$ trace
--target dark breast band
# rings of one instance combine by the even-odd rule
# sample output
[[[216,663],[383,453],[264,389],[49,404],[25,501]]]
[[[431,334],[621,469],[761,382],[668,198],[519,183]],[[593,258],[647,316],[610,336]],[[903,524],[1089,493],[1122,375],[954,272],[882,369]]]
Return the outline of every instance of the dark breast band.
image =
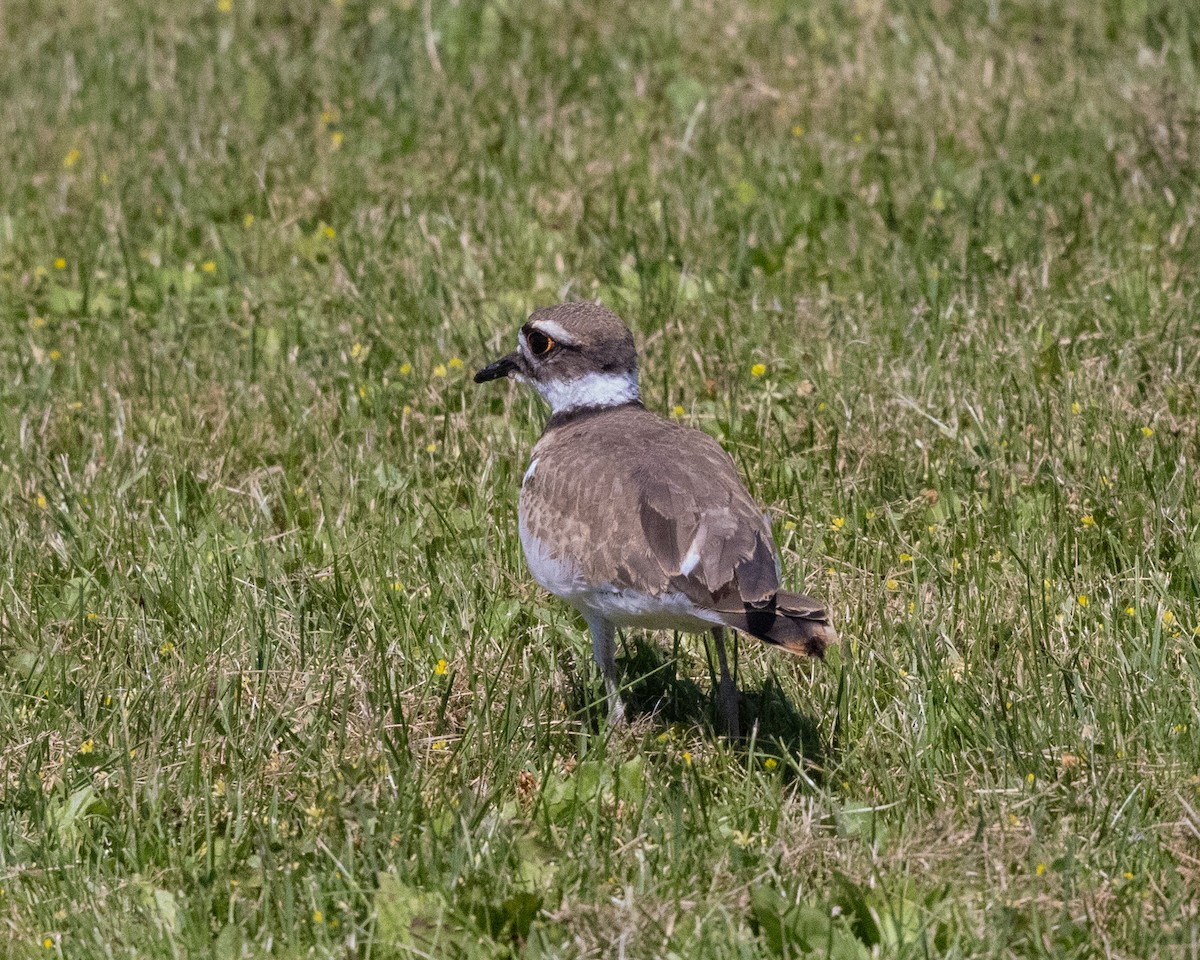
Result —
[[[585,406],[573,408],[552,415],[544,429],[544,434],[556,429],[566,426],[579,423],[608,412],[634,407],[644,409],[644,405],[641,400],[633,400],[621,404],[606,406]]]

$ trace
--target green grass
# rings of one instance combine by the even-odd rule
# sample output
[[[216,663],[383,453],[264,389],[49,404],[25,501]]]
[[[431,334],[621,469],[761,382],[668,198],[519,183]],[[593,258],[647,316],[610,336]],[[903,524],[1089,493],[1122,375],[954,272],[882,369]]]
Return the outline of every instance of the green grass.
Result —
[[[1200,14],[1172,0],[969,3],[471,3],[195,2],[8,2],[0,43],[0,956],[292,957],[1197,957],[1200,915]],[[583,624],[531,585],[515,534],[516,492],[543,413],[516,388],[471,385],[469,372],[508,348],[532,306],[595,297],[622,313],[641,344],[647,402],[721,438],[774,518],[788,584],[828,600],[844,643],[817,665],[741,642],[740,682],[758,737],[734,750],[716,735],[704,644],[667,635],[625,637],[623,664],[641,718],[610,738]]]

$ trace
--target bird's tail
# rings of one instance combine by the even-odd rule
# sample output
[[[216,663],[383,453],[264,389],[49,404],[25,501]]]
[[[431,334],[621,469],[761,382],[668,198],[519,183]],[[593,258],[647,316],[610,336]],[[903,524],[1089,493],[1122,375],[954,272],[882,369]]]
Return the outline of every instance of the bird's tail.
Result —
[[[744,610],[736,612],[719,611],[727,625],[800,656],[823,657],[826,647],[837,641],[837,633],[830,624],[826,608],[817,601],[804,595],[779,590],[772,601],[760,607],[746,606]]]

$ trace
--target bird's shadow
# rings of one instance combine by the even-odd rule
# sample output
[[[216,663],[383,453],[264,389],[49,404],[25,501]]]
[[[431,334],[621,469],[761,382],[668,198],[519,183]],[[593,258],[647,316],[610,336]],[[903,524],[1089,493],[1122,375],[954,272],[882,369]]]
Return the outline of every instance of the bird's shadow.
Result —
[[[662,726],[701,727],[715,736],[723,734],[715,696],[715,674],[708,686],[699,684],[678,671],[679,657],[638,635],[626,636],[618,660],[628,719],[636,723],[647,718]],[[749,746],[752,731],[755,753],[773,755],[784,761],[785,770],[803,769],[810,781],[819,782],[826,765],[826,748],[815,719],[805,714],[787,696],[772,673],[757,690],[743,687],[739,681],[741,747]],[[599,728],[604,722],[604,697],[597,698],[590,682],[576,686],[572,698],[585,712],[591,712]],[[586,711],[586,704],[593,704],[595,709]]]

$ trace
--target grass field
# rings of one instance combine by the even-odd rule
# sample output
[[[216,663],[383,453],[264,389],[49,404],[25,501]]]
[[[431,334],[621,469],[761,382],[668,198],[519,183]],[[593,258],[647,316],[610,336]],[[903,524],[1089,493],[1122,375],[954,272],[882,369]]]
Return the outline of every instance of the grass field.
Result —
[[[977,957],[1200,958],[1200,10],[1172,0],[573,3],[8,0],[0,13],[0,950],[7,957]],[[756,737],[733,747],[717,736],[706,649],[697,638],[627,635],[621,649],[637,722],[611,737],[583,623],[532,585],[516,541],[516,493],[544,413],[524,391],[469,382],[473,369],[507,351],[531,307],[592,297],[621,312],[638,336],[647,404],[720,437],[773,517],[788,584],[828,600],[844,643],[819,664],[741,642],[738,675]]]

